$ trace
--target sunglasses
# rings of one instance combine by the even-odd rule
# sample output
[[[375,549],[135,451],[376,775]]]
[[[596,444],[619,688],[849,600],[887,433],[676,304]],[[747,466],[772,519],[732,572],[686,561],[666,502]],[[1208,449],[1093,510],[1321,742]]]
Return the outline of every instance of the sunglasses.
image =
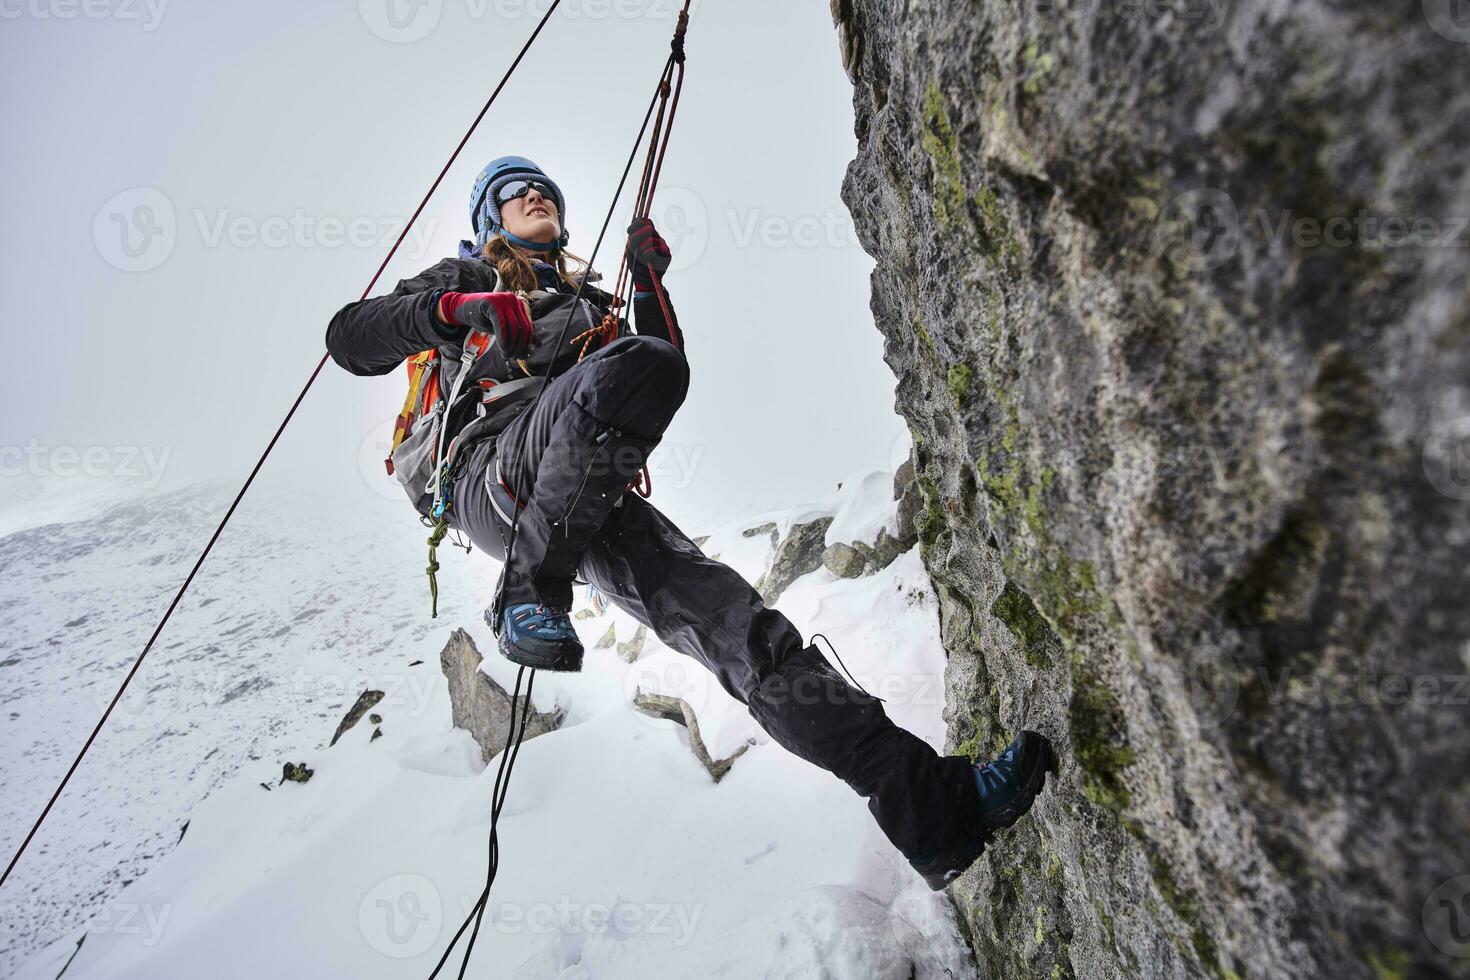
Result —
[[[530,180],[515,180],[509,182],[499,189],[496,195],[497,203],[502,204],[515,199],[524,197],[533,189],[537,191],[543,199],[554,207],[556,199],[555,193],[549,185],[541,182]]]

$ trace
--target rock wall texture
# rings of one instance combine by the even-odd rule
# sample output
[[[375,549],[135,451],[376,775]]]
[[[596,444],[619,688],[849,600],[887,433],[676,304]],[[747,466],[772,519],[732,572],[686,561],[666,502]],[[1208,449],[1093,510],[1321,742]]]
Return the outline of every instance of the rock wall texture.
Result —
[[[877,259],[871,301],[916,445],[922,551],[942,601],[951,749],[986,757],[1023,724],[1049,734],[1065,758],[1061,776],[1026,820],[951,887],[983,971],[1006,977],[1394,978],[1470,976],[1470,895],[1470,855],[1470,742],[1464,681],[1470,650],[1470,389],[1470,170],[1470,16],[1454,2],[1218,0],[832,1],[842,57],[854,82],[859,150],[843,189],[866,249]]]

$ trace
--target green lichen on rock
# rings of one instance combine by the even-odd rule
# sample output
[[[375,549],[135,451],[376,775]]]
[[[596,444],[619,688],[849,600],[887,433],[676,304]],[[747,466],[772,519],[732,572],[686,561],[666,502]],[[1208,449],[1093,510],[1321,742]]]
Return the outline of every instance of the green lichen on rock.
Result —
[[[1013,273],[1018,270],[1022,254],[1021,244],[1015,237],[998,195],[992,187],[984,185],[972,196],[979,217],[978,228],[981,238],[981,250],[987,261],[1000,269]]]
[[[1161,897],[1189,931],[1189,942],[1201,964],[1217,975],[1223,975],[1215,943],[1203,926],[1201,921],[1198,896],[1178,883],[1165,858],[1154,845],[1145,841],[1152,877]],[[1133,826],[1134,833],[1141,837],[1141,833]]]
[[[947,376],[947,384],[957,407],[964,408],[968,400],[973,374],[972,370],[967,364],[959,363],[950,366]]]
[[[1006,525],[1029,532],[1028,547],[1013,549],[1002,557],[1009,575],[1025,585],[1035,604],[1065,639],[1079,632],[1086,618],[1108,611],[1109,604],[1098,590],[1094,565],[1074,559],[1053,538],[1044,519],[1044,496],[1054,483],[1055,473],[1049,466],[1033,478],[1018,447],[1022,432],[1015,408],[1009,401],[1002,401],[1008,415],[997,452],[985,450],[975,463],[994,518]]]
[[[303,783],[308,782],[314,774],[314,770],[308,768],[305,763],[296,763],[288,762],[283,764],[282,775],[278,785],[288,781]]]
[[[1029,597],[1012,582],[1008,582],[991,607],[991,613],[1004,624],[1016,638],[1027,661],[1033,666],[1044,669],[1050,667],[1052,662],[1052,652],[1056,644],[1055,634]]]
[[[1049,52],[1042,52],[1037,41],[1033,41],[1022,51],[1023,69],[1023,79],[1022,88],[1026,95],[1035,95],[1040,92],[1045,82],[1056,66],[1055,56]]]
[[[941,494],[937,485],[933,480],[919,473],[915,479],[923,502],[922,507],[915,520],[915,527],[918,534],[922,553],[934,548],[947,527],[947,518]]]
[[[925,89],[922,104],[922,126],[921,145],[932,161],[934,186],[931,204],[936,221],[942,229],[953,230],[964,215],[966,196],[958,141],[945,104],[944,96],[937,81],[931,81]]]
[[[913,326],[914,332],[919,342],[920,349],[931,358],[936,358],[937,355],[932,336],[922,320],[915,319]]]
[[[1084,771],[1084,792],[1092,803],[1115,813],[1122,813],[1131,803],[1131,792],[1127,786],[1124,771],[1136,761],[1137,755],[1129,740],[1125,715],[1117,696],[1098,678],[1086,672],[1078,672],[1074,677],[1074,688],[1069,711],[1074,757]]]
[[[1065,639],[1079,635],[1088,619],[1109,613],[1110,606],[1098,589],[1095,568],[1091,563],[1074,559],[1058,546],[1048,540],[1034,559],[1016,562],[1017,573],[1030,588],[1036,604],[1056,627],[1060,636]]]
[[[1386,948],[1369,952],[1366,958],[1367,964],[1372,971],[1375,980],[1406,980],[1413,963],[1413,957],[1408,951],[1397,948]]]

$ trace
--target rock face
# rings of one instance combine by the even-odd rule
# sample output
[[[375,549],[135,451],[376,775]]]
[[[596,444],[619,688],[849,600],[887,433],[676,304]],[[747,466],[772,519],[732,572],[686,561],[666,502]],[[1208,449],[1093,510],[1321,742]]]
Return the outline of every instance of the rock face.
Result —
[[[510,727],[511,712],[523,710],[524,700],[512,701],[510,694],[478,668],[483,659],[469,634],[461,629],[455,629],[440,656],[441,668],[448,681],[454,726],[468,730],[481,748],[482,758],[487,764],[504,748]],[[562,711],[540,712],[533,708],[525,726],[524,741],[558,728],[563,718]]]
[[[866,249],[877,261],[871,302],[915,442],[922,552],[942,601],[951,749],[986,757],[1023,725],[1048,733],[1063,756],[1063,772],[1032,813],[951,887],[983,969],[992,977],[1465,977],[1467,891],[1435,889],[1470,870],[1470,732],[1464,708],[1470,637],[1470,453],[1470,253],[1461,224],[1470,214],[1470,24],[1458,35],[1450,3],[1303,2],[958,4],[833,0],[842,57],[854,82],[859,151],[843,189]]]

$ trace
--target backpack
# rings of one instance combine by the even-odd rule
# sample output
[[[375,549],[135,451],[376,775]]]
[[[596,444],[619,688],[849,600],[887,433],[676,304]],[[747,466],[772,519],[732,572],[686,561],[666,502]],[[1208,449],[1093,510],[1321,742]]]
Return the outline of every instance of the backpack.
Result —
[[[447,417],[452,407],[459,406],[463,378],[472,364],[488,349],[493,339],[489,334],[473,331],[466,338],[461,358],[447,358],[439,348],[423,351],[408,359],[405,364],[409,379],[409,388],[403,407],[396,420],[385,468],[400,484],[416,507],[422,495],[436,493],[442,463],[451,460],[458,445],[472,435],[484,435],[484,426],[465,427],[446,450]],[[500,383],[481,381],[481,404],[501,399],[524,386],[514,382]]]

